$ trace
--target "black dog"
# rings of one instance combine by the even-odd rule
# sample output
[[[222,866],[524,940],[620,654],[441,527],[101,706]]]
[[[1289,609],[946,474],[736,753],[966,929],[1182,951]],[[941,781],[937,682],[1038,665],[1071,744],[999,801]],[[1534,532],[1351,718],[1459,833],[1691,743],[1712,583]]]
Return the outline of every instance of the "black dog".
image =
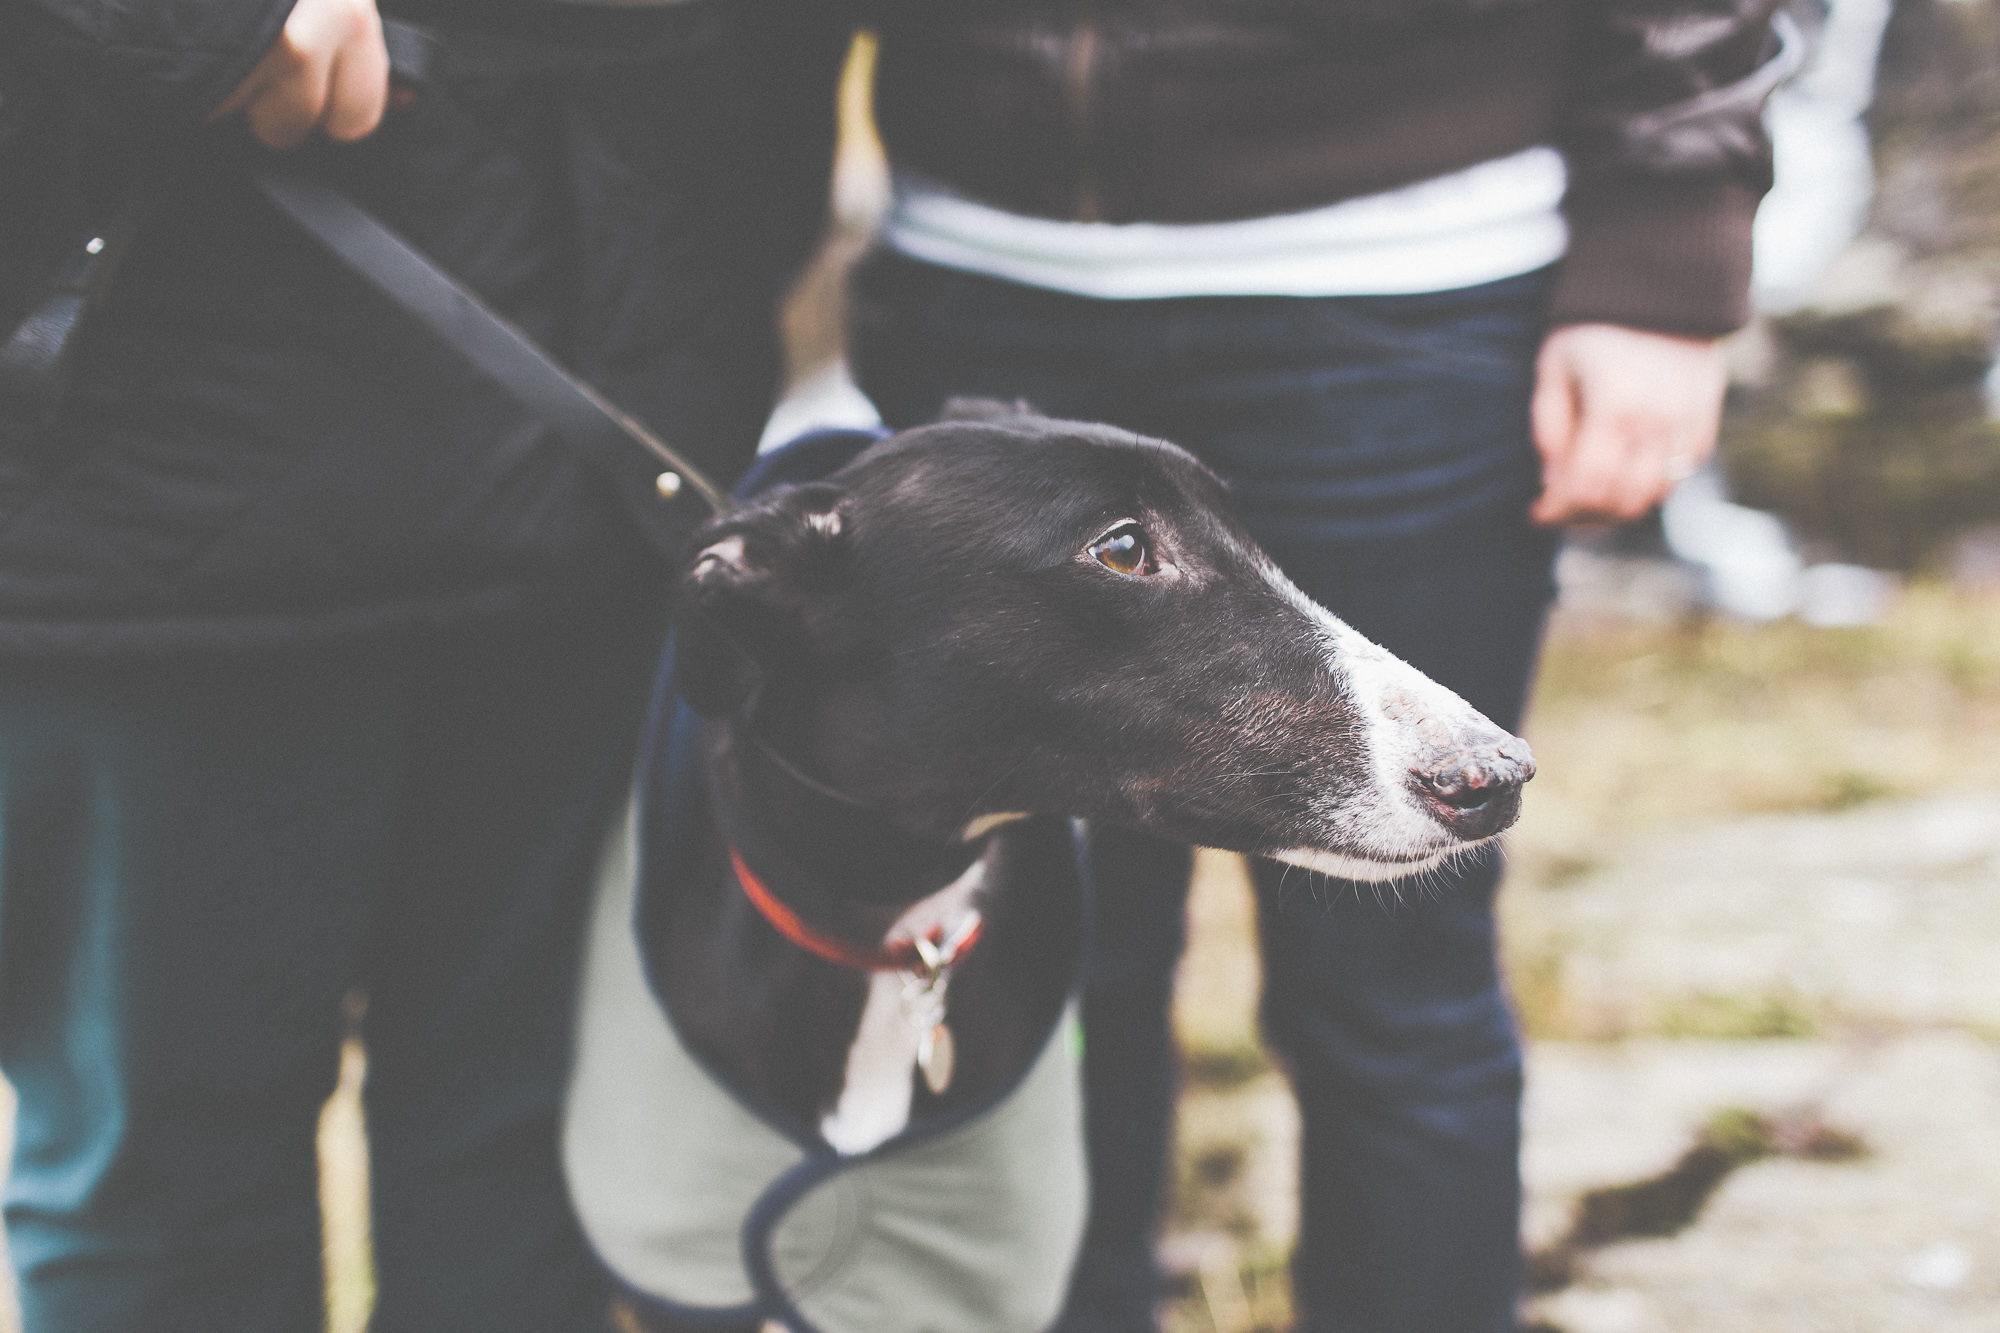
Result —
[[[620,861],[594,951],[635,955],[619,966],[594,955],[567,1149],[585,1227],[632,1294],[633,1319],[646,1328],[787,1326],[796,1330],[1041,1329],[1055,1314],[1081,1214],[1080,1197],[1015,1230],[981,1214],[981,1244],[924,1250],[893,1294],[839,1292],[840,1279],[803,1279],[788,1208],[860,1160],[886,1172],[889,1149],[973,1126],[1043,1061],[1073,978],[1084,923],[1068,819],[1115,822],[1181,841],[1263,855],[1347,879],[1388,880],[1416,874],[1506,828],[1533,767],[1527,746],[1309,601],[1261,554],[1231,515],[1224,486],[1188,454],[1160,441],[985,405],[872,446],[825,481],[776,488],[710,524],[680,591],[674,685],[707,722],[680,729],[695,814],[669,814],[661,760],[640,792],[638,870]],[[714,1115],[688,1122],[637,1069],[654,1045],[684,1053],[788,1148],[761,1168],[714,1168],[722,1147],[675,1148],[701,1184],[635,1166],[655,1150],[615,1136],[715,1134]],[[638,1274],[645,1256],[721,1245],[623,1198],[635,1188],[688,1196],[741,1193],[743,1209],[713,1225],[742,1248],[742,1280]],[[978,1295],[964,1255],[1005,1250],[988,1232],[1026,1243],[1035,1260],[1000,1265],[1013,1294]],[[921,1226],[872,1230],[874,1252],[912,1255]],[[1039,1164],[1001,1165],[1006,1194],[1036,1198]],[[642,966],[670,1020],[628,1012],[650,1002],[634,979]],[[1074,1144],[1048,1144],[1045,1157],[1075,1174]],[[638,947],[626,926],[633,878],[639,883]],[[848,1238],[812,1252],[862,1253]]]

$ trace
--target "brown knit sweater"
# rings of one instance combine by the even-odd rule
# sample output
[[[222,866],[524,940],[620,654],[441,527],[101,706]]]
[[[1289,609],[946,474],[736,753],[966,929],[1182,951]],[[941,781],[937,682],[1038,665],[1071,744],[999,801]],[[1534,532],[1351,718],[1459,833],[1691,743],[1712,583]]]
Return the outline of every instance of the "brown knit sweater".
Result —
[[[1562,148],[1569,165],[1571,243],[1551,308],[1556,323],[1601,321],[1692,335],[1721,335],[1746,319],[1751,217],[1771,175],[1760,105],[1784,66],[1771,21],[1774,0],[893,0],[878,11],[877,118],[892,160],[996,206],[1031,215],[1085,220],[1187,222],[1235,219],[1307,209],[1429,178],[1546,142]]]

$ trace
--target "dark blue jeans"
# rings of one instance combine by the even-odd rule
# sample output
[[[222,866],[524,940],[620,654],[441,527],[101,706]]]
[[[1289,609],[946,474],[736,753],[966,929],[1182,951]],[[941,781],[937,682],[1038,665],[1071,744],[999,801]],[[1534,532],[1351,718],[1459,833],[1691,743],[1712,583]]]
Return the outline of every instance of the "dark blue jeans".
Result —
[[[1539,475],[1527,425],[1533,361],[1544,326],[1546,273],[1440,294],[1361,298],[1196,298],[1118,302],[1066,296],[877,254],[856,274],[850,345],[858,380],[893,426],[929,420],[952,394],[1021,399],[1053,415],[1108,421],[1188,446],[1231,482],[1240,513],[1265,548],[1310,595],[1510,728],[1518,726],[1552,588],[1553,538],[1525,518]],[[1500,1333],[1513,1327],[1519,1282],[1519,1047],[1496,959],[1492,904],[1501,866],[1489,856],[1421,888],[1388,894],[1263,862],[1255,867],[1265,971],[1264,1029],[1288,1065],[1304,1117],[1302,1225],[1293,1265],[1301,1328],[1332,1333]],[[1166,1016],[1174,966],[1181,950],[1189,851],[1107,828],[1093,837],[1099,916],[1084,1003],[1093,1211],[1061,1329],[1066,1333],[1132,1333],[1153,1328],[1158,1282],[1151,1247],[1163,1190],[1176,1068]]]
[[[315,1333],[325,1321],[314,1129],[337,1074],[344,992],[365,986],[377,1333],[578,1333],[605,1328],[606,1285],[572,1215],[557,1161],[556,1124],[568,1053],[582,914],[605,829],[628,790],[632,733],[660,642],[657,618],[622,607],[540,616],[426,645],[345,650],[286,660],[142,662],[113,667],[0,672],[0,1063],[20,1094],[18,1132],[4,1210],[28,1333]]]

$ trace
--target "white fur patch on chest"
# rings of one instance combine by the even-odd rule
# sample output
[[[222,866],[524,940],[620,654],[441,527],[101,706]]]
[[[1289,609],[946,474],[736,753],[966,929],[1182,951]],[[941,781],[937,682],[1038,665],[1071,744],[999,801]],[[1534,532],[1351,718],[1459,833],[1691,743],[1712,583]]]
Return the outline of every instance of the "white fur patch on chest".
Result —
[[[848,1051],[841,1093],[832,1110],[821,1120],[820,1131],[826,1142],[843,1155],[863,1154],[902,1131],[908,1125],[920,1030],[907,1019],[903,998],[904,974],[897,972],[871,972],[867,997],[854,1042]],[[977,907],[986,887],[991,849],[950,884],[909,907],[884,935],[884,943],[919,937],[938,929],[948,933],[967,912]]]

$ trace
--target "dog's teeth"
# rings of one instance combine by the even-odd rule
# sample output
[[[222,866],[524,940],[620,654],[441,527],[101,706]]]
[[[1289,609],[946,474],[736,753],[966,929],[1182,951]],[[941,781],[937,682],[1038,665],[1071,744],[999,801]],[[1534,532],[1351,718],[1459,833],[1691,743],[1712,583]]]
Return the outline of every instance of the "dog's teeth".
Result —
[[[951,1031],[946,1024],[940,1023],[925,1031],[919,1038],[917,1061],[927,1086],[934,1095],[943,1095],[952,1080],[955,1062],[955,1045]]]

